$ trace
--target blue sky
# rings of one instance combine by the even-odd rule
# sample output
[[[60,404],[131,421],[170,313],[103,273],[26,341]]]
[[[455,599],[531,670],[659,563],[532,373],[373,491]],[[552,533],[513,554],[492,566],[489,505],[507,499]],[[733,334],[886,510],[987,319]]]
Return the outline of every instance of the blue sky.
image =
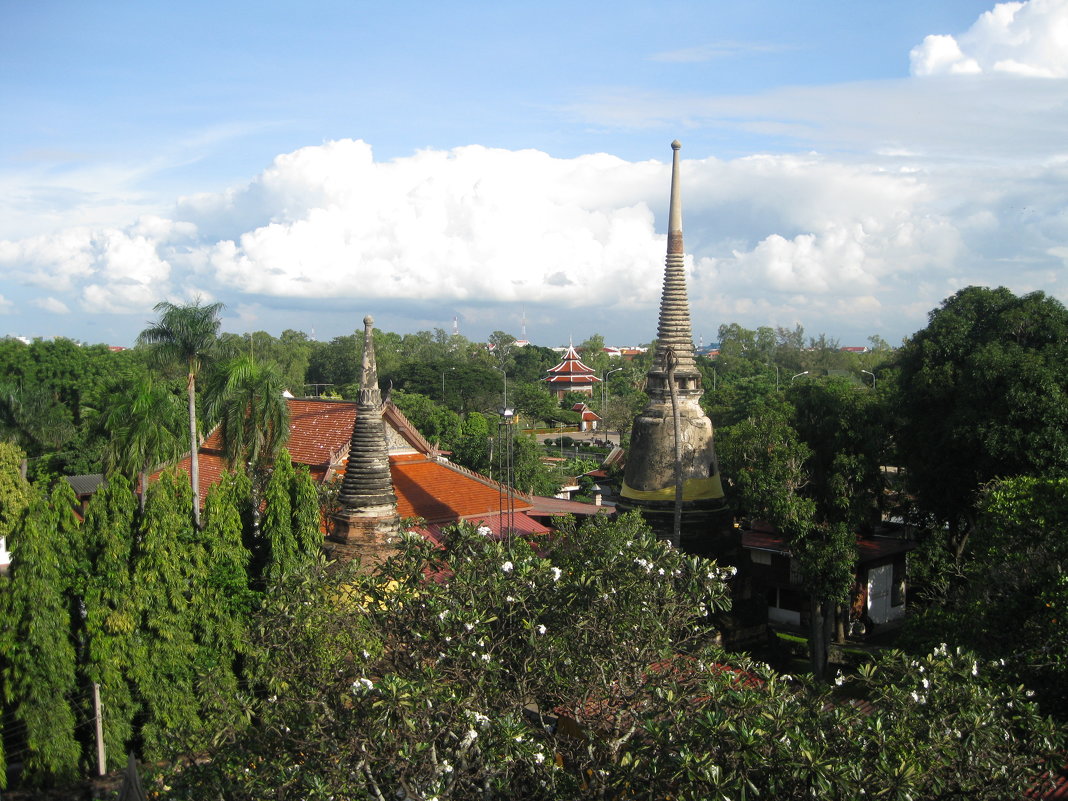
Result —
[[[472,340],[501,329],[552,346],[600,332],[613,344],[637,344],[654,338],[662,272],[671,139],[683,141],[683,204],[694,334],[711,342],[720,324],[795,326],[860,345],[873,333],[895,342],[924,326],[927,312],[959,287],[977,283],[1068,296],[1068,0],[990,2],[366,3],[0,2],[0,333],[131,344],[162,298],[180,303],[198,295],[226,303],[225,329],[233,331],[301,329],[324,339],[351,332],[371,312],[381,328],[401,332],[458,326]]]

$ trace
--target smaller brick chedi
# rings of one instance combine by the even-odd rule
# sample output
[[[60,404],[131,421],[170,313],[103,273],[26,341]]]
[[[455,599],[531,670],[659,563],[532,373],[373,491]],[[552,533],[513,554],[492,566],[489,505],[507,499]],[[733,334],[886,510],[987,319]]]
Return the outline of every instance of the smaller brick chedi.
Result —
[[[711,523],[712,515],[724,509],[724,497],[713,440],[713,425],[699,404],[703,393],[701,376],[696,366],[685,277],[679,174],[679,141],[672,142],[673,155],[666,264],[655,355],[647,377],[648,404],[634,421],[619,505],[621,509],[638,509],[661,538],[671,538],[676,508],[677,482],[681,490],[682,540],[699,533]]]
[[[364,563],[372,565],[392,551],[400,532],[400,522],[391,472],[374,349],[373,318],[369,315],[364,318],[364,345],[360,387],[357,405],[357,414],[350,442],[348,463],[338,496],[340,510],[333,516],[331,533],[325,546],[335,558],[344,559],[359,557]]]

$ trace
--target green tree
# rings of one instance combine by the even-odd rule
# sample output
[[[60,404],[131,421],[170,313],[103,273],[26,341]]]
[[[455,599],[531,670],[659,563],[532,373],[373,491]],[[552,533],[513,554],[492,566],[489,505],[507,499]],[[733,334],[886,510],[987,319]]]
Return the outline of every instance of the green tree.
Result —
[[[548,370],[559,362],[559,355],[551,349],[534,345],[528,345],[514,349],[513,354],[513,378],[516,383],[532,383],[544,381]]]
[[[247,470],[257,484],[258,476],[268,469],[289,437],[289,407],[283,394],[284,386],[281,375],[274,364],[258,362],[250,357],[240,356],[219,365],[210,375],[205,392],[207,419],[218,422],[225,455],[231,469]]]
[[[576,347],[584,364],[593,369],[599,377],[611,367],[611,358],[605,351],[605,340],[601,334],[595,333]]]
[[[488,339],[487,343],[489,352],[495,365],[506,372],[510,372],[514,367],[514,358],[516,338],[512,335],[499,330],[493,332]]]
[[[504,437],[512,436],[512,486],[522,492],[534,495],[551,496],[558,491],[560,483],[541,460],[542,449],[533,436],[515,433],[510,426],[505,426]],[[506,481],[503,470],[499,469],[498,474],[502,481]],[[497,461],[503,458],[503,453],[499,453]]]
[[[320,526],[318,495],[306,469],[295,470],[287,451],[283,450],[276,461],[264,493],[264,508],[262,536],[269,554],[265,576],[269,583],[275,583],[317,559],[321,551],[322,537]]]
[[[1036,691],[1040,705],[1063,721],[1068,715],[1068,640],[1064,623],[1068,610],[1068,543],[1063,535],[1068,523],[1068,479],[1025,476],[1001,480],[986,486],[980,498],[976,526],[960,576],[955,579],[942,602],[928,608],[908,622],[908,641],[914,650],[928,650],[934,642],[951,640],[1000,665],[996,669],[1010,684],[1023,684]]]
[[[527,383],[517,383],[512,385],[510,395],[510,401],[529,423],[534,424],[538,422],[550,422],[559,418],[559,407],[555,399],[542,383],[535,384]]]
[[[51,494],[38,485],[28,492],[27,505],[11,532],[11,578],[5,627],[11,632],[5,642],[9,650],[4,655],[4,698],[10,704],[12,717],[23,728],[25,744],[24,775],[34,783],[71,781],[77,772],[80,750],[75,734],[76,656],[71,640],[72,625],[68,593],[70,589],[69,561],[71,545],[69,539],[76,531],[71,492],[68,483],[60,481]]]
[[[200,527],[200,506],[198,440],[196,417],[196,380],[204,364],[211,359],[220,324],[219,315],[223,308],[222,302],[202,305],[199,297],[192,304],[180,306],[164,301],[153,307],[160,319],[139,334],[138,343],[150,346],[154,357],[161,363],[181,363],[186,370],[187,382],[186,386],[189,421],[189,435],[191,464],[190,479],[193,497],[192,512],[196,526]]]
[[[74,436],[75,430],[69,411],[53,398],[47,389],[36,385],[24,386],[9,380],[0,382],[0,440],[12,443],[20,447],[25,454],[21,468],[22,476],[26,477],[29,458],[43,455],[58,449]]]
[[[827,515],[818,493],[813,492],[813,448],[800,438],[785,407],[768,406],[758,413],[719,432],[719,451],[725,475],[730,476],[730,492],[739,510],[772,523],[789,543],[792,558],[798,559],[809,600],[810,640],[813,675],[824,678],[835,605],[846,601],[855,559],[855,533],[842,520]]]
[[[142,738],[144,756],[149,759],[164,759],[196,743],[198,734],[203,734],[199,699],[196,693],[195,661],[197,656],[195,607],[191,603],[191,591],[204,583],[205,555],[199,538],[194,536],[189,494],[182,489],[180,478],[168,470],[150,487],[133,569],[134,593],[140,614],[132,674],[137,692],[137,700],[143,712]]]
[[[93,682],[99,684],[102,702],[107,710],[104,720],[104,740],[110,768],[115,769],[125,763],[127,750],[134,738],[134,720],[137,710],[130,681],[137,638],[138,613],[131,573],[133,550],[134,513],[136,505],[129,482],[120,473],[112,476],[95,494],[87,510],[80,537],[78,591],[82,608],[80,670],[86,696]],[[82,720],[89,721],[93,713],[88,704],[83,704]]]
[[[110,436],[104,452],[104,469],[108,475],[120,474],[131,480],[136,478],[142,511],[150,472],[157,466],[175,459],[182,453],[183,438],[181,430],[185,415],[179,399],[165,387],[155,382],[149,376],[143,376],[134,384],[128,387],[110,402],[103,423]]]
[[[306,560],[315,560],[321,555],[323,542],[322,518],[320,510],[318,488],[307,467],[301,464],[295,467],[295,474],[290,485],[292,525],[293,534],[298,544],[298,550]]]
[[[307,382],[312,385],[313,395],[328,389],[344,395],[344,387],[358,385],[358,370],[360,366],[360,354],[362,350],[362,331],[360,335],[348,335],[336,337],[328,343],[314,343],[310,354],[307,375]],[[376,339],[376,351],[380,348]],[[384,374],[380,364],[380,375]]]
[[[491,468],[491,456],[490,444],[495,438],[495,432],[491,432],[489,419],[480,412],[470,412],[463,421],[460,440],[456,447],[455,456],[457,463],[482,474],[487,475]]]
[[[244,545],[241,507],[250,502],[250,485],[244,474],[227,473],[209,490],[205,504],[205,524],[200,537],[206,555],[205,580],[194,587],[190,595],[196,643],[196,693],[201,702],[204,723],[208,731],[215,731],[233,721],[241,719],[244,700],[239,674],[241,661],[251,653],[251,625],[258,598],[251,588],[249,571],[251,554]]]
[[[912,492],[935,528],[948,527],[952,558],[962,559],[974,524],[980,488],[995,477],[1019,475],[1064,476],[1068,463],[1068,311],[1059,301],[1040,292],[1019,296],[1004,288],[965,287],[930,313],[928,326],[906,342],[897,355],[900,368],[896,406],[902,421],[897,437]]]
[[[425,395],[397,390],[391,394],[390,399],[421,434],[443,450],[452,450],[460,436],[461,422],[459,415],[449,409],[439,405]]]

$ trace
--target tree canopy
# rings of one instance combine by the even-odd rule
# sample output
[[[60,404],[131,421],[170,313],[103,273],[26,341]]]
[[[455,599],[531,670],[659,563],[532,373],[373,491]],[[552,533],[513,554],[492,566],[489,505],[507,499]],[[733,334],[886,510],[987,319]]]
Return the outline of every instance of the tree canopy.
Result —
[[[1018,297],[1006,288],[965,287],[931,312],[928,326],[906,342],[899,354],[899,392],[894,402],[901,419],[898,441],[911,488],[922,510],[950,528],[958,557],[972,525],[981,487],[995,477],[1021,475],[1064,475],[1068,464],[1068,311],[1059,301],[1039,291]]]

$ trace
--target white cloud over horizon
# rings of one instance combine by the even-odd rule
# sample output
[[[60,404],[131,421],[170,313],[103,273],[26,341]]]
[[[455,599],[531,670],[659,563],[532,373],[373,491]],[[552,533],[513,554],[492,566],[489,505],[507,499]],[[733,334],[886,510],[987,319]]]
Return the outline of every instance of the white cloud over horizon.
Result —
[[[505,304],[555,308],[563,318],[581,309],[608,307],[646,322],[659,300],[669,166],[666,161],[629,162],[603,153],[562,160],[534,150],[514,151],[468,146],[446,151],[429,149],[384,163],[375,160],[369,143],[341,139],[282,155],[245,185],[227,192],[183,198],[169,217],[147,216],[124,228],[74,229],[0,244],[0,269],[43,292],[36,305],[57,311],[72,305],[87,313],[146,314],[159,299],[200,294],[255,308],[257,303],[350,299],[368,305],[382,301],[451,306]],[[1016,196],[1035,196],[1019,183],[988,189],[986,198],[967,196],[975,176],[955,187],[945,176],[917,169],[890,169],[883,163],[855,164],[811,154],[683,160],[683,206],[693,314],[729,322],[737,315],[764,314],[771,325],[816,318],[825,326],[901,328],[901,308],[914,304],[917,291],[927,293],[926,311],[960,283],[998,283],[1023,276],[996,275],[998,253],[982,254],[983,239],[1000,240]],[[1063,230],[1064,185],[1048,198],[1060,208],[1035,208],[1028,227]],[[1030,257],[1050,275],[1061,262],[1057,236],[1047,235],[1045,252],[1037,241]],[[1049,171],[1038,171],[1033,183],[1048,181]]]

